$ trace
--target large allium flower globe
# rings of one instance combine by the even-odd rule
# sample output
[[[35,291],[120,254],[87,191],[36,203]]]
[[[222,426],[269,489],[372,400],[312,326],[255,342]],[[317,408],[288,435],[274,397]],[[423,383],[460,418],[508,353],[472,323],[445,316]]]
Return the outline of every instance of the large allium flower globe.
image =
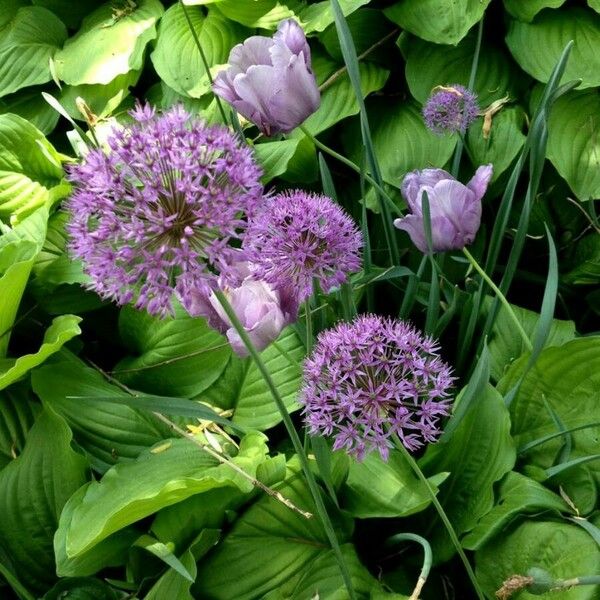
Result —
[[[106,151],[95,149],[89,152],[82,164],[73,167],[69,174],[76,190],[66,205],[70,216],[68,231],[71,237],[70,250],[74,257],[81,259],[90,278],[88,286],[105,298],[124,304],[134,301],[137,307],[162,316],[172,313],[173,292],[187,308],[191,292],[200,290],[207,293],[215,286],[219,274],[226,279],[238,252],[231,244],[246,229],[246,218],[252,215],[262,197],[261,172],[253,160],[250,149],[224,127],[207,125],[185,112],[182,107],[175,107],[159,116],[148,105],[132,110],[133,124],[121,129],[115,129],[108,140]]]
[[[464,134],[468,128],[477,117],[479,113],[479,108],[477,102],[477,96],[470,90],[459,84],[454,84],[447,87],[439,87],[435,89],[423,108],[423,114],[426,125],[431,131],[439,135],[458,132]]]
[[[276,288],[295,288],[300,302],[312,294],[313,280],[317,280],[322,290],[327,292],[346,281],[349,274],[359,270],[361,265],[360,252],[362,245],[362,237],[351,217],[328,197],[297,190],[279,194],[266,201],[254,220],[250,223],[243,245],[248,260],[253,263],[256,277],[265,280]]]
[[[450,367],[438,356],[438,346],[433,339],[426,337],[406,322],[373,315],[360,316],[352,323],[342,323],[333,329],[322,332],[310,357],[306,360],[304,368],[304,382],[300,397],[306,422],[311,433],[334,437],[334,449],[343,449],[360,460],[370,451],[377,449],[385,461],[388,457],[391,434],[397,434],[406,448],[413,451],[426,443],[435,441],[440,433],[439,418],[449,414],[450,405],[449,390],[454,380]]]

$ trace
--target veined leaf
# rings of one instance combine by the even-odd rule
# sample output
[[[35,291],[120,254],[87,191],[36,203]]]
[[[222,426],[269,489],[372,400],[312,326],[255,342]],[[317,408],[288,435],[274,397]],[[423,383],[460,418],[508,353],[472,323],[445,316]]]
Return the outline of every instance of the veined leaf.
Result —
[[[531,22],[536,15],[542,10],[546,8],[557,8],[561,6],[565,3],[565,0],[528,0],[526,3],[521,0],[504,0],[504,7],[512,16],[522,21]]]

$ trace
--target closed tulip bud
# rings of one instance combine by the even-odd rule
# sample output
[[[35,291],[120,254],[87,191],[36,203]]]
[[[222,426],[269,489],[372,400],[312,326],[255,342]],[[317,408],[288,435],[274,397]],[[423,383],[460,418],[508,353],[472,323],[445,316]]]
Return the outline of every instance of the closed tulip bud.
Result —
[[[412,214],[395,220],[394,225],[399,229],[406,231],[417,248],[424,253],[429,252],[422,209],[423,194],[426,193],[429,202],[432,245],[433,253],[461,249],[473,242],[480,226],[482,209],[481,202],[493,173],[492,164],[478,167],[474,176],[467,185],[458,182],[452,175],[441,169],[427,169],[409,173],[404,179],[401,190]]]
[[[242,115],[254,123],[267,136],[289,132],[306,120],[320,106],[320,93],[311,66],[310,49],[303,31],[296,21],[290,19],[281,22],[273,38],[254,35],[232,49],[229,58],[229,68],[217,74],[213,87],[214,92],[228,102]]]

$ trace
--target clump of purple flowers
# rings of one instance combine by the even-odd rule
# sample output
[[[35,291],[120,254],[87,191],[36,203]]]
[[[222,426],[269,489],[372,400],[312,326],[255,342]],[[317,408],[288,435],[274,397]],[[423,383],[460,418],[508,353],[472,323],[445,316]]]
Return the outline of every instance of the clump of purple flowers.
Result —
[[[304,382],[300,397],[306,422],[311,433],[334,437],[334,449],[344,449],[359,460],[376,448],[385,461],[388,457],[391,434],[397,434],[406,448],[413,452],[425,443],[435,441],[440,432],[438,419],[449,414],[450,406],[449,389],[454,381],[450,367],[439,357],[437,341],[423,335],[408,323],[373,315],[364,315],[349,323],[342,323],[333,329],[321,333],[311,356],[305,361]]]
[[[453,133],[458,132],[464,134],[472,122],[477,118],[479,111],[476,94],[458,83],[447,87],[440,86],[435,89],[423,108],[423,114],[426,125],[432,131],[437,134]]]
[[[137,308],[146,308],[149,313],[164,316],[172,313],[173,292],[187,309],[192,291],[209,292],[216,284],[219,274],[226,279],[239,252],[231,244],[246,228],[246,218],[253,214],[262,197],[261,171],[254,161],[250,149],[224,127],[207,125],[178,106],[158,116],[150,105],[136,107],[131,113],[134,122],[125,128],[114,129],[108,140],[106,150],[92,149],[82,163],[71,168],[69,175],[75,190],[66,207],[70,215],[68,227],[71,254],[82,261],[90,280],[88,286],[104,298],[124,304],[134,301]]]
[[[247,258],[254,266],[256,277],[269,283],[278,289],[293,288],[297,293],[299,303],[310,296],[313,288],[313,280],[317,281],[323,291],[327,292],[346,281],[349,274],[358,271],[361,265],[360,252],[362,245],[362,237],[351,217],[328,197],[298,190],[281,193],[267,200],[254,220],[250,223],[243,247]]]

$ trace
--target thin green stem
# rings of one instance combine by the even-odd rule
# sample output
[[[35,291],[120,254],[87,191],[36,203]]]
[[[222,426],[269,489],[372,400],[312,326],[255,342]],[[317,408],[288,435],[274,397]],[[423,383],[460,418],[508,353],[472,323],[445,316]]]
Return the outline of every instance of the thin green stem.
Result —
[[[190,17],[186,6],[182,0],[178,0],[183,12],[189,28],[205,69],[206,74],[209,82],[212,88],[213,83],[213,79],[210,71],[210,67],[196,31]],[[219,96],[215,95],[215,99],[224,124],[228,123],[227,117]]]
[[[312,311],[310,305],[310,297],[305,304],[305,318],[306,340],[306,352],[307,356],[311,354],[312,349],[313,337],[313,326]]]
[[[401,214],[398,208],[392,199],[382,187],[369,175],[357,165],[353,162],[321,142],[302,124],[299,128],[320,150],[328,154],[357,173],[362,175],[366,181],[380,193],[388,205],[389,208],[396,214]]]
[[[307,456],[304,451],[302,443],[289,414],[273,380],[271,375],[224,293],[220,290],[216,290],[215,294],[234,328],[244,343],[250,355],[254,361],[269,389],[282,418],[283,422],[299,460],[318,513],[337,560],[343,579],[351,600],[356,599],[349,572],[346,564],[334,529],[324,504],[323,499],[315,478],[310,468]]]
[[[391,546],[398,542],[407,540],[416,542],[422,546],[424,552],[423,565],[416,585],[409,599],[410,600],[419,600],[420,595],[429,575],[432,564],[432,550],[430,544],[426,539],[419,535],[411,533],[401,533],[393,536],[387,540],[386,539],[385,546]]]
[[[533,351],[533,346],[521,324],[514,312],[510,304],[504,295],[478,263],[476,260],[466,248],[463,248],[463,253],[476,271],[480,274],[482,278],[490,287],[494,292],[506,310],[508,315],[513,322],[516,328],[521,336],[526,347],[529,351]]]
[[[391,437],[395,445],[402,453],[404,457],[415,474],[424,485],[437,512],[444,525],[451,540],[463,564],[479,600],[485,600],[484,596],[469,561],[464,552],[453,527],[438,499],[435,492],[430,483],[423,473],[415,460],[410,453],[404,446],[396,434]]]

